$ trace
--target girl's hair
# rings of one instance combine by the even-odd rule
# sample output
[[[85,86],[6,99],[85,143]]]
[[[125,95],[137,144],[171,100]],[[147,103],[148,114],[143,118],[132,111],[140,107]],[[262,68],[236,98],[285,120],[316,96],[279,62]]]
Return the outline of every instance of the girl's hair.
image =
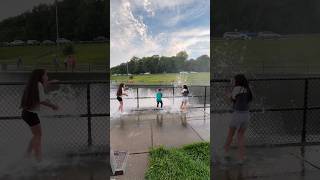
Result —
[[[187,85],[183,85],[183,88],[188,90],[188,89]]]
[[[39,82],[43,83],[43,82],[42,78],[46,71],[45,69],[34,69],[32,73],[25,88],[22,98],[20,108],[26,109],[30,109],[37,105],[39,102],[40,101],[39,96],[39,91],[38,84]]]
[[[183,89],[186,89],[187,91],[188,94],[189,92],[187,85],[183,85]]]
[[[124,83],[121,83],[118,88],[117,92],[117,96],[121,96],[122,94],[122,88],[124,87]]]
[[[249,101],[252,101],[253,97],[252,92],[249,86],[249,83],[245,76],[243,74],[239,74],[234,77],[235,81],[235,86],[241,86],[247,89],[249,96]]]

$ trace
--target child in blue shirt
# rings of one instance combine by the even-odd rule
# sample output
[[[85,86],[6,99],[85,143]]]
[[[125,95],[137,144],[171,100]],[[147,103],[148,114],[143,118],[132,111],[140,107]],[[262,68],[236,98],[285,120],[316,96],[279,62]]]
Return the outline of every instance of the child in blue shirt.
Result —
[[[159,102],[161,105],[161,109],[163,106],[163,104],[162,99],[163,95],[160,88],[159,88],[157,93],[156,94],[157,108],[159,107]]]

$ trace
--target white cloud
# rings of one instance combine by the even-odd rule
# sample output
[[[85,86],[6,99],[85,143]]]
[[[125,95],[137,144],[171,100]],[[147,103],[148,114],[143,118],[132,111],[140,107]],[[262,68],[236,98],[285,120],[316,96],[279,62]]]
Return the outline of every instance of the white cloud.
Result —
[[[166,56],[171,56],[182,50],[186,50],[189,54],[190,57],[195,58],[203,54],[209,55],[210,37],[210,27],[197,27],[185,29],[177,29],[172,32],[163,32],[152,36],[147,25],[143,21],[143,17],[134,14],[134,9],[137,8],[138,4],[147,12],[149,16],[154,16],[156,12],[156,7],[158,6],[162,8],[173,8],[176,6],[192,2],[193,0],[169,0],[125,0],[111,0],[111,59],[110,63],[111,67],[127,61],[134,56],[142,57],[145,56],[150,56],[156,54]],[[183,13],[182,16],[186,16]]]

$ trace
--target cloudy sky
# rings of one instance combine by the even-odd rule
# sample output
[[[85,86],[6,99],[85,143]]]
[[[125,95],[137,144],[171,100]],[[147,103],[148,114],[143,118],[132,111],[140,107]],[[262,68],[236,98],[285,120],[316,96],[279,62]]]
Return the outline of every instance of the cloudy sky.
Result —
[[[0,0],[0,21],[6,18],[18,15],[28,10],[32,10],[33,7],[41,3],[50,4],[54,2],[54,0]]]
[[[209,55],[210,37],[210,0],[123,0],[111,0],[111,35],[111,59],[110,63],[111,67],[130,60],[132,56],[136,56],[141,57],[155,55],[171,56],[182,50],[186,50],[190,58],[195,58],[201,55],[205,54]]]

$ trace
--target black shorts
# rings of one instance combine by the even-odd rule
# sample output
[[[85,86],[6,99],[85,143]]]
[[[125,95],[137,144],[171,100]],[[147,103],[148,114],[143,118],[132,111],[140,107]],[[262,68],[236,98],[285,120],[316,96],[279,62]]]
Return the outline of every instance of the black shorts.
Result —
[[[36,125],[40,124],[40,120],[37,114],[37,113],[26,111],[28,110],[23,110],[22,113],[22,119],[31,127],[35,126]]]
[[[118,96],[117,95],[117,99],[120,103],[122,101],[122,97]]]

